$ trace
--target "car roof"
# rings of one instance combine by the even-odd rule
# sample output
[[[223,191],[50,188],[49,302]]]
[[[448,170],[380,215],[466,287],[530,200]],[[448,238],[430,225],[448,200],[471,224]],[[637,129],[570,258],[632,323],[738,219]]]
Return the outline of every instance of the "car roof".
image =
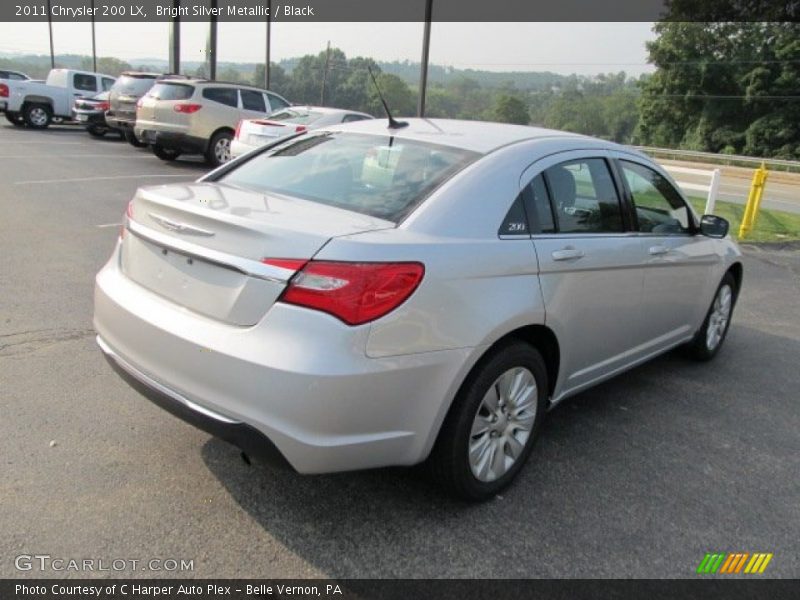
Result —
[[[604,141],[573,133],[529,126],[477,121],[414,118],[402,119],[408,126],[396,129],[389,129],[385,117],[371,120],[365,120],[323,128],[332,131],[338,130],[371,134],[390,134],[395,137],[429,142],[463,149],[486,154],[510,144],[528,140],[551,138],[563,138],[582,139],[600,144]],[[608,147],[617,147],[612,143],[607,143]]]

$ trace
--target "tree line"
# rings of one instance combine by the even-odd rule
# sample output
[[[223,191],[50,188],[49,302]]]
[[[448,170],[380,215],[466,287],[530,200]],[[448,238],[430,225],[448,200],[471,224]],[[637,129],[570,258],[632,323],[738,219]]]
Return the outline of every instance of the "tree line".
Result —
[[[647,45],[649,59],[656,71],[633,79],[623,72],[586,76],[536,72],[501,73],[430,65],[426,102],[426,117],[473,119],[537,125],[600,137],[622,143],[800,160],[800,30],[796,23],[717,23],[663,22],[655,24],[656,39]],[[414,116],[417,108],[419,65],[408,61],[383,63],[364,57],[348,57],[341,49],[336,48],[271,64],[270,88],[295,103],[328,105],[382,115],[382,106],[368,70],[372,70],[383,93],[396,116]],[[265,64],[218,64],[217,79],[263,86]],[[99,58],[98,71],[113,75],[134,68],[153,71],[163,70],[163,65],[131,65],[116,58]],[[64,66],[91,68],[89,57],[59,57]],[[45,70],[41,64],[26,64],[24,59],[2,60],[10,68]],[[185,74],[205,76],[204,64],[188,65]]]

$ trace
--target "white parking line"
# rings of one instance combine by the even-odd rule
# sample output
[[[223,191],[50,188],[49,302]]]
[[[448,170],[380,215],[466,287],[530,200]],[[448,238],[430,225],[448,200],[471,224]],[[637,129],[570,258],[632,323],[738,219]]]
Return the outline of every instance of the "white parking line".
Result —
[[[133,175],[113,176],[63,179],[59,179],[37,180],[13,182],[16,185],[41,184],[60,183],[83,182],[128,179],[163,178],[182,178],[193,182],[192,176],[185,174],[143,174],[141,175]]]
[[[15,145],[30,144],[37,144],[60,145],[89,145],[88,142],[56,142],[44,140],[40,141],[17,141],[9,142]]]
[[[107,223],[109,224],[104,224],[96,225],[97,228],[103,228],[118,227],[122,226],[122,223]]]
[[[76,154],[62,155],[40,154],[38,155],[0,155],[0,159],[40,159],[45,158],[49,159],[60,158],[66,158],[70,159],[75,158],[131,158],[144,158],[148,159],[156,157],[145,155],[131,155],[127,154],[123,155],[95,154]]]

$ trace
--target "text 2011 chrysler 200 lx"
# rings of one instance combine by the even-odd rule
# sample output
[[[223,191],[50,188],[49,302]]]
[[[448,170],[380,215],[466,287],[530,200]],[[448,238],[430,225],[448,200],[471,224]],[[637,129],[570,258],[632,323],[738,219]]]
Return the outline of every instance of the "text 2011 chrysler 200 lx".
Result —
[[[100,346],[116,369],[152,399],[185,419],[249,450],[276,449],[299,473],[317,473],[431,461],[431,470],[451,491],[470,499],[487,499],[513,480],[529,455],[546,409],[564,398],[681,344],[700,360],[715,356],[725,337],[743,275],[739,250],[727,236],[727,221],[709,215],[698,220],[667,174],[643,154],[596,139],[543,129],[486,123],[412,119],[406,128],[391,128],[382,120],[366,121],[300,134],[233,162],[192,183],[141,188],[129,205],[124,229],[110,260],[97,276],[94,319]]]

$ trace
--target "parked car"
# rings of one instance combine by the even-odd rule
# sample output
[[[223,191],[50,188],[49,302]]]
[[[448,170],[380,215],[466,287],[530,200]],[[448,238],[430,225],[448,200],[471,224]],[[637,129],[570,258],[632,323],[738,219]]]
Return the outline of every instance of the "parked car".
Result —
[[[65,69],[52,69],[44,83],[32,81],[8,81],[9,95],[5,117],[14,123],[20,116],[29,127],[39,129],[46,128],[56,119],[70,119],[74,98],[91,97],[102,91],[108,91],[114,83],[114,77],[95,73]]]
[[[129,143],[137,147],[142,147],[146,145],[138,140],[134,132],[136,120],[136,107],[138,100],[148,92],[162,76],[161,74],[131,71],[127,71],[122,73],[110,90],[109,108],[106,119],[109,124],[122,131],[125,138]]]
[[[6,112],[10,91],[9,85],[2,80],[22,81],[31,80],[26,74],[20,72],[0,69],[0,112],[5,113],[6,119],[13,124],[19,126],[24,125],[24,122],[18,115],[10,114]]]
[[[310,129],[314,129],[336,124],[372,119],[371,115],[364,113],[334,108],[307,106],[292,106],[276,112],[263,119],[249,119],[240,121],[231,144],[231,157],[236,157],[282,137]]]
[[[90,98],[79,98],[75,100],[72,112],[72,119],[84,127],[91,136],[96,137],[103,137],[110,132],[116,133],[124,138],[123,132],[107,123],[105,115],[109,107],[109,98],[110,92],[103,92]]]
[[[310,131],[274,143],[190,183],[140,188],[128,206],[121,238],[96,280],[94,321],[98,343],[115,368],[146,395],[170,411],[252,453],[275,451],[302,474],[430,462],[430,472],[455,494],[473,500],[490,498],[513,480],[531,452],[546,410],[566,398],[680,345],[699,361],[713,359],[723,344],[742,282],[741,256],[724,219],[709,215],[698,218],[667,172],[642,153],[613,143],[563,132],[495,123],[410,119],[405,128],[391,128],[381,119]]]
[[[137,106],[135,134],[140,141],[151,145],[155,154],[163,160],[173,160],[182,154],[203,154],[210,165],[217,166],[230,160],[230,145],[237,125],[240,120],[264,115],[289,105],[285,99],[269,91],[249,86],[200,79],[174,80],[158,81],[149,92],[139,100]]]

